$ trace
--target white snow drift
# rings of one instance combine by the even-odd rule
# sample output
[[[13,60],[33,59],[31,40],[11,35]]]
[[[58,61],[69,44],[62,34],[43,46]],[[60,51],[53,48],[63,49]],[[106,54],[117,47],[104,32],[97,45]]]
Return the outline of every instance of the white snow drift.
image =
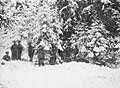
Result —
[[[17,61],[19,62],[15,62],[11,61],[13,62],[6,63],[6,65],[1,66],[0,69],[0,85],[1,86],[0,88],[120,88],[120,69],[112,69],[105,67],[101,67],[94,65],[83,63],[78,63],[74,62],[70,63],[65,63],[61,65],[57,65],[51,66],[47,65],[43,67],[34,66],[32,63]]]

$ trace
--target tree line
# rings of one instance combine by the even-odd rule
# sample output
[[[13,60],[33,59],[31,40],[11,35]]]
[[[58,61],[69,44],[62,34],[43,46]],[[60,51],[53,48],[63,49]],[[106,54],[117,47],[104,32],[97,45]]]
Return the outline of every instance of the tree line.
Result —
[[[42,0],[38,0],[32,1],[26,0],[21,2],[19,1],[15,1],[14,3],[10,1],[5,0],[7,1],[2,1],[1,0],[0,5],[2,8],[0,11],[0,19],[1,25],[0,25],[2,36],[9,35],[10,40],[15,40],[13,39],[17,36],[15,35],[19,36],[20,40],[26,39],[28,42],[32,42],[35,47],[43,46],[46,50],[52,50],[54,45],[56,51],[57,49],[56,55],[61,57],[62,58],[64,62],[79,61],[80,61],[97,64],[110,66],[110,67],[119,63],[119,55],[120,49],[119,51],[120,43],[120,36],[119,38],[120,32],[119,28],[120,20],[120,4],[119,0],[58,0],[54,1]],[[59,56],[57,53],[59,50]]]

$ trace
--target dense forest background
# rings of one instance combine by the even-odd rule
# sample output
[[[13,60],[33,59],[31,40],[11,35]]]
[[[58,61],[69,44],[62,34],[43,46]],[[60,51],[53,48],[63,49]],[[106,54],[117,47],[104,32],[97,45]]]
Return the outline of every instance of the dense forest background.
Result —
[[[57,58],[61,58],[64,62],[78,61],[77,62],[81,61],[96,64],[102,65],[106,65],[110,67],[116,67],[117,64],[119,64],[120,54],[120,1],[118,0],[32,0],[21,0],[23,1],[17,0],[1,0],[0,3],[0,43],[1,53],[9,49],[11,45],[13,40],[21,40],[24,47],[27,47],[27,45],[30,41],[34,46],[36,50],[40,45],[45,47],[43,48],[48,51],[50,50],[57,51],[53,53],[55,54]]]

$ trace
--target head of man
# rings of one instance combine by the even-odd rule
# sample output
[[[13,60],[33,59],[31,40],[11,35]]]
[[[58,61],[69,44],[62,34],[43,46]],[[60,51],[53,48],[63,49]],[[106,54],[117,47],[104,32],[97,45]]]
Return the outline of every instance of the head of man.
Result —
[[[8,51],[4,53],[6,53],[7,56],[9,53]]]
[[[14,39],[13,44],[16,44],[16,41]]]
[[[30,42],[28,42],[28,45],[32,45],[32,43]]]
[[[18,43],[19,44],[22,42],[19,40]]]

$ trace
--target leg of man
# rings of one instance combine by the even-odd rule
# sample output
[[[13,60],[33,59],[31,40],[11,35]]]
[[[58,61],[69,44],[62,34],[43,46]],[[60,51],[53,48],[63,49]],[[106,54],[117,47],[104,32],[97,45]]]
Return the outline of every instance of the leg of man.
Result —
[[[21,52],[18,52],[18,60],[21,60]]]
[[[38,65],[41,66],[41,58],[38,58]]]

